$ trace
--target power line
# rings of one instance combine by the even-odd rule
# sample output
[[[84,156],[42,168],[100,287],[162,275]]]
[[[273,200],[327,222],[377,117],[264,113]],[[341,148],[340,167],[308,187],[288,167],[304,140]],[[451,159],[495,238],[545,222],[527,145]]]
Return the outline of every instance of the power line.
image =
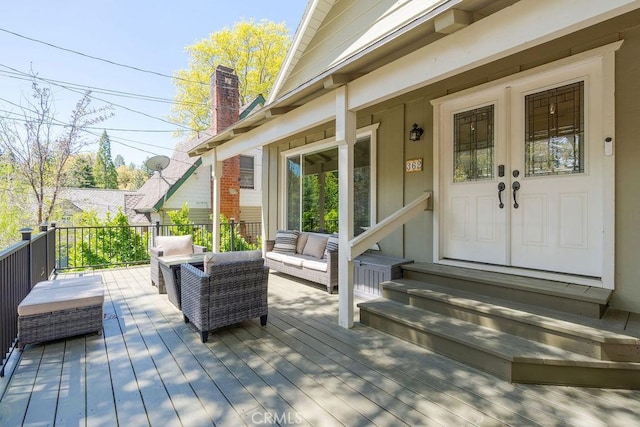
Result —
[[[75,54],[92,59],[104,62],[113,65],[159,76],[184,81],[190,83],[208,85],[208,83],[185,79],[178,77],[172,76],[154,71],[148,70],[125,64],[120,63],[110,60],[87,54],[72,49],[66,48],[47,42],[20,34],[0,27],[0,31],[37,43]]]
[[[140,94],[112,89],[103,88],[62,81],[36,76],[40,80],[50,83],[56,83],[68,85],[98,93],[142,100],[147,101],[157,102],[190,106],[207,106],[207,103],[200,103],[184,101],[178,101],[168,98],[159,97],[150,95]],[[0,75],[4,75],[6,77],[26,81],[30,81],[34,76],[27,73],[16,71],[12,72],[6,71],[0,71]],[[3,64],[0,64],[0,67],[4,67],[10,69],[14,69]]]

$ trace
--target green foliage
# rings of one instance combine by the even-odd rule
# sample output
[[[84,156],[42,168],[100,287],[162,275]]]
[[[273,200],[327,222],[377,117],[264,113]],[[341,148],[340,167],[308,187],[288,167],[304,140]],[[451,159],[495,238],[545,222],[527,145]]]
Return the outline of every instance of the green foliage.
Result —
[[[189,208],[185,202],[180,210],[172,211],[167,213],[172,223],[175,227],[171,230],[173,235],[193,235],[194,244],[204,246],[210,251],[212,250],[213,241],[211,232],[202,228],[194,227],[193,223],[189,218]],[[235,224],[234,232],[231,234],[231,227],[228,219],[222,214],[220,215],[221,229],[220,252],[226,252],[231,251],[231,239],[233,235],[233,251],[241,251],[258,249],[261,244],[252,244],[246,241],[239,231],[239,224]]]
[[[99,142],[99,147],[94,166],[94,173],[96,188],[113,189],[118,189],[118,175],[115,166],[111,157],[110,140],[106,131],[104,130]]]
[[[119,211],[112,220],[109,215],[104,221],[100,221],[94,213],[83,213],[80,219],[84,226],[92,226],[87,228],[82,240],[77,240],[69,251],[69,267],[79,266],[114,267],[148,262],[149,256],[147,248],[148,238],[148,233],[138,233],[134,228],[130,227],[126,215]]]
[[[81,154],[73,158],[68,173],[68,177],[67,186],[79,188],[95,188],[96,186],[95,178],[93,172],[93,164],[94,162],[92,156],[88,154]]]
[[[232,250],[231,244],[231,240],[233,237],[233,251],[242,251],[259,249],[261,245],[259,244],[252,244],[246,241],[239,231],[239,224],[236,223],[232,234],[231,229],[231,225],[228,219],[222,214],[220,216],[221,229],[220,248],[220,252],[227,252]]]
[[[24,196],[28,191],[26,185],[22,182],[16,172],[15,167],[9,155],[0,155],[0,249],[8,246],[21,240],[21,236],[20,229],[27,227],[37,231],[35,213],[31,207],[27,204]]]
[[[240,105],[247,104],[261,94],[266,97],[274,82],[291,42],[285,23],[275,23],[264,20],[257,23],[253,21],[242,21],[235,24],[232,29],[226,28],[212,34],[207,38],[185,48],[190,57],[188,68],[178,71],[175,76],[176,95],[171,114],[172,120],[196,131],[210,128],[210,77],[219,64],[234,69],[239,79]]]

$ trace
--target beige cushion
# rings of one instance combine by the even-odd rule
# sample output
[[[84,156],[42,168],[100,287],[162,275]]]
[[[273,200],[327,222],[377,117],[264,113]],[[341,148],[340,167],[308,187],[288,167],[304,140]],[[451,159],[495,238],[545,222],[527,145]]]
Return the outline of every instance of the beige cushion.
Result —
[[[265,257],[272,260],[281,262],[283,259],[283,258],[287,256],[286,254],[271,251],[265,253]]]
[[[214,266],[218,264],[242,261],[248,261],[262,259],[262,252],[259,250],[253,250],[251,251],[237,251],[217,253],[209,252],[205,254],[204,260],[205,272],[209,273]]]
[[[317,234],[309,234],[309,237],[303,251],[303,255],[309,255],[318,258],[323,258],[328,236],[327,237]]]
[[[81,285],[59,287],[55,289],[40,288],[40,289],[34,287],[18,306],[18,315],[22,316],[42,314],[47,313],[76,308],[81,308],[98,305],[102,305],[104,301],[104,288],[101,283],[94,282]]]
[[[187,255],[193,253],[193,241],[191,235],[187,235],[183,236],[156,236],[156,249],[163,251],[162,256],[179,255]]]
[[[291,266],[300,267],[302,267],[302,264],[303,260],[301,255],[284,255],[282,259],[283,264]]]
[[[59,287],[74,286],[83,285],[93,283],[103,284],[101,275],[92,275],[90,276],[85,276],[70,278],[49,280],[45,281],[38,282],[32,289],[58,289]]]
[[[301,232],[298,238],[296,246],[296,253],[301,254],[302,254],[305,246],[308,240],[309,234],[308,232]]]

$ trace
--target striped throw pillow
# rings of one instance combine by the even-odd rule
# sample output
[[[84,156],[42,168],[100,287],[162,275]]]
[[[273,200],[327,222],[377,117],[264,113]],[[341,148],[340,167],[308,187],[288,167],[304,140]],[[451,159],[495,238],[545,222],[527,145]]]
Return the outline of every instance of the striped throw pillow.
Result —
[[[328,259],[328,252],[337,252],[339,248],[339,241],[338,236],[334,235],[333,235],[328,238],[327,243],[324,254],[324,259]]]
[[[288,254],[296,254],[296,246],[299,232],[294,230],[279,230],[276,234],[273,252]]]

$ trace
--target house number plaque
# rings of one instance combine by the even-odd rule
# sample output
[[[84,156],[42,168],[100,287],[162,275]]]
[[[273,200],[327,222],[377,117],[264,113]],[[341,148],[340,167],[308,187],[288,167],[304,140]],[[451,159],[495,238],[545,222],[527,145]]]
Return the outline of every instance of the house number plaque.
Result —
[[[406,160],[406,163],[405,168],[406,172],[415,172],[422,171],[423,169],[423,161],[422,157],[417,159],[412,159]]]

